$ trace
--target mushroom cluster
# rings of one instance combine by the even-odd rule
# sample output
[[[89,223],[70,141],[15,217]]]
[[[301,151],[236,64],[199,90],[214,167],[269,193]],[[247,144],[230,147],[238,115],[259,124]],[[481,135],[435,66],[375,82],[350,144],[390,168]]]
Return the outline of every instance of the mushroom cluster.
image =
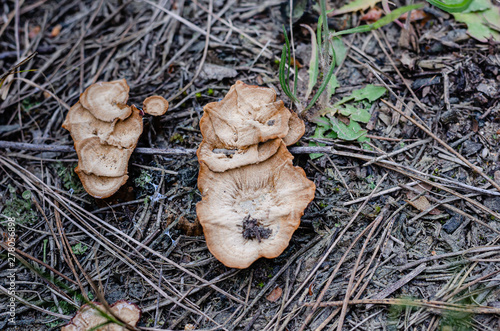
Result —
[[[78,156],[79,162],[75,171],[78,175],[86,191],[91,195],[97,198],[106,198],[115,193],[128,179],[127,171],[129,159],[143,130],[143,121],[140,111],[133,105],[128,107],[129,87],[124,79],[115,81],[97,83],[88,87],[81,95],[79,101],[71,107],[62,126],[70,132]],[[153,96],[144,100],[143,108],[151,110],[152,115],[162,115],[168,108],[168,102],[160,96]]]
[[[118,317],[124,322],[131,326],[136,326],[141,316],[141,310],[137,305],[123,300],[119,300],[112,305],[110,307],[111,312],[106,311],[103,305],[99,303],[95,303],[83,305],[78,311],[68,324],[62,327],[61,331],[85,331],[89,330],[102,331],[124,331],[128,329],[126,328],[114,323],[108,323],[109,320],[103,313],[111,315],[112,313]]]
[[[308,180],[303,169],[292,165],[293,157],[286,147],[297,142],[305,131],[305,124],[296,114],[285,107],[283,101],[276,101],[276,93],[273,89],[247,85],[238,80],[222,101],[206,104],[200,126],[203,140],[198,149],[197,154],[200,165],[198,184],[203,200],[197,204],[197,216],[203,228],[208,248],[215,257],[228,267],[245,268],[261,257],[274,258],[280,255],[288,245],[293,233],[298,227],[304,210],[314,197],[315,187],[314,183]]]

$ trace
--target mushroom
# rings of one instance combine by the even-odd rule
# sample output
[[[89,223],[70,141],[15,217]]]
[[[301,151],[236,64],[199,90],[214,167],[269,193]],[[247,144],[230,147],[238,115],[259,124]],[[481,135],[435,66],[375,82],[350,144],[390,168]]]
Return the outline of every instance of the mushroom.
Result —
[[[116,120],[112,122],[106,122],[99,120],[92,115],[92,113],[83,107],[80,102],[78,102],[71,107],[62,126],[64,128],[70,132],[74,141],[77,141],[96,136],[102,141],[105,141],[113,131],[115,126]]]
[[[128,161],[132,153],[131,149],[120,148],[110,145],[100,143],[99,138],[95,137],[91,137],[80,141],[75,141],[75,149],[78,155],[79,163],[77,168],[87,174],[91,174],[99,176],[110,177],[121,177],[127,173]]]
[[[128,329],[115,323],[108,323],[109,319],[101,313],[101,311],[109,315],[113,314],[119,317],[120,320],[131,326],[136,326],[141,316],[141,310],[137,305],[123,300],[119,300],[110,306],[110,311],[107,311],[102,304],[98,303],[87,304],[82,306],[68,324],[62,327],[61,331],[85,331],[89,330],[102,331],[125,331]]]
[[[80,97],[80,102],[82,106],[91,112],[93,116],[102,121],[107,122],[112,122],[116,119],[125,119],[130,116],[132,111],[127,104],[129,91],[130,89],[125,79],[108,82],[102,82],[90,85]]]
[[[227,148],[234,148],[238,149],[243,148],[272,139],[281,138],[285,137],[288,132],[288,124],[291,113],[284,105],[282,101],[276,101],[276,92],[272,89],[248,85],[238,80],[226,95],[222,101],[207,104],[204,108],[204,118],[210,118],[212,128],[215,134],[223,145]],[[210,128],[210,125],[204,126],[200,123],[200,128],[203,136],[208,135],[204,128]]]
[[[223,172],[227,170],[262,162],[268,159],[276,153],[281,143],[281,139],[274,139],[266,142],[253,145],[245,149],[231,150],[223,150],[222,146],[217,146],[203,140],[197,151],[197,156],[200,162],[205,163],[211,171],[218,172]]]
[[[101,199],[107,198],[114,194],[122,186],[126,183],[129,177],[128,175],[124,175],[120,177],[110,177],[98,176],[86,173],[82,171],[77,167],[75,171],[79,177],[82,184],[86,192],[92,196],[96,198]]]
[[[131,105],[132,112],[131,116],[124,120],[120,120],[116,122],[114,129],[107,139],[105,141],[107,144],[119,147],[130,149],[134,150],[138,142],[139,138],[143,131],[143,120],[139,110],[135,106]]]
[[[300,138],[304,135],[305,131],[305,124],[299,117],[295,112],[291,111],[291,116],[289,120],[288,125],[289,129],[287,134],[283,139],[284,143],[288,146],[290,146],[298,142]]]
[[[280,143],[278,151],[266,161],[251,165],[228,170],[221,173],[213,172],[204,162],[200,162],[200,173],[198,179],[198,186],[202,194],[202,200],[196,207],[198,218],[203,228],[208,248],[213,255],[226,266],[236,268],[246,268],[260,257],[274,258],[280,255],[288,245],[293,233],[298,227],[304,210],[314,197],[315,187],[314,183],[308,180],[303,169],[292,165],[293,156],[288,152],[284,143]]]
[[[163,97],[154,95],[156,96],[151,96],[147,98],[143,101],[143,111],[148,114],[155,116],[160,116],[165,114],[168,109],[169,105],[168,101],[163,98]]]

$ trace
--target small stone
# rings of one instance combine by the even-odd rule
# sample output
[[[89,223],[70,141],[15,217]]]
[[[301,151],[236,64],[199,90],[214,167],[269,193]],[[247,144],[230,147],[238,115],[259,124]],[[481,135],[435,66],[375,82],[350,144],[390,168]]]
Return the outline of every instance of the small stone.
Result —
[[[500,197],[489,197],[484,200],[484,205],[488,208],[496,212],[500,212]]]
[[[463,144],[463,148],[462,152],[467,156],[475,154],[480,151],[483,147],[484,146],[480,143],[478,143],[468,140],[466,140]]]
[[[443,226],[442,228],[446,233],[451,234],[463,223],[463,217],[460,215],[455,215],[449,219]]]

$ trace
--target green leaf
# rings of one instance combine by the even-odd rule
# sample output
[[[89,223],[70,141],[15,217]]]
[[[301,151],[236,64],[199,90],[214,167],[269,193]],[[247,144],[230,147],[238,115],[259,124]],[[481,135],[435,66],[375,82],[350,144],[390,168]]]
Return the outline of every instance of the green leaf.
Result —
[[[310,59],[308,72],[309,76],[308,88],[306,92],[305,99],[308,99],[315,85],[316,85],[319,73],[319,60],[318,62],[319,55],[316,35],[313,29],[306,25],[300,24],[304,27],[310,31],[311,37],[311,59]]]
[[[475,0],[471,2],[467,9],[463,11],[463,13],[467,13],[471,12],[482,11],[486,10],[492,7],[490,0]]]
[[[470,36],[476,39],[481,42],[487,42],[489,38],[494,38],[492,39],[500,43],[500,33],[489,26],[495,27],[499,25],[498,29],[500,29],[500,8],[496,7],[493,7],[483,12],[463,13],[453,13],[456,21],[466,23],[468,29],[467,31]]]
[[[333,47],[335,51],[335,55],[336,63],[339,64],[343,62],[347,54],[347,49],[344,44],[341,38],[339,37],[334,37],[333,40]],[[330,55],[333,56],[333,55],[330,51]]]
[[[344,35],[348,34],[366,32],[372,31],[384,26],[392,22],[398,18],[405,13],[415,9],[423,8],[423,4],[414,4],[416,5],[411,5],[398,8],[393,11],[379,20],[371,24],[364,25],[354,28],[337,32],[332,35],[334,36]]]
[[[31,198],[31,191],[27,190],[22,193],[22,197],[26,200],[30,200]]]
[[[339,110],[342,115],[346,116],[350,116],[350,119],[356,121],[362,122],[364,123],[368,123],[371,117],[370,113],[365,109],[361,108],[358,108],[352,105],[347,105],[343,108]]]
[[[360,125],[355,121],[351,119],[348,126],[336,118],[332,118],[331,121],[332,126],[332,130],[338,134],[338,138],[349,141],[357,140],[363,136],[366,136],[366,130],[361,129]]]
[[[319,97],[323,92],[327,86],[333,74],[334,69],[336,64],[335,58],[335,50],[332,45],[332,55],[333,53],[332,60],[328,73],[324,79],[318,90],[308,105],[305,109],[306,110],[310,109],[316,102]]]
[[[383,95],[385,94],[386,90],[386,88],[381,86],[376,86],[372,84],[370,84],[359,90],[354,90],[352,93],[352,97],[353,97],[355,101],[360,101],[364,99],[368,99],[371,103],[372,102],[378,99]]]
[[[447,0],[448,1],[444,2],[437,0],[427,0],[429,3],[439,8],[440,9],[450,13],[462,12],[468,8],[470,4],[474,1],[472,0],[463,0],[459,2],[455,1],[451,1]]]
[[[379,0],[354,0],[347,4],[336,10],[333,10],[333,15],[340,15],[346,13],[362,10],[364,10],[370,7],[372,7],[379,2],[381,1]]]
[[[331,98],[335,93],[337,87],[340,87],[340,85],[337,79],[336,75],[332,75],[328,84],[327,89],[327,100],[330,100]]]

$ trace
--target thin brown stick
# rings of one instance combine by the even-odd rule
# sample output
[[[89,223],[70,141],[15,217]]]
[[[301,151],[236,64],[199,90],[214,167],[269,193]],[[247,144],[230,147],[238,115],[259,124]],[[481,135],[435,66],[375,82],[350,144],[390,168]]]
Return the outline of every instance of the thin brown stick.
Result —
[[[500,185],[493,180],[489,177],[478,167],[473,164],[454,149],[447,144],[428,129],[420,123],[415,120],[403,112],[386,100],[382,99],[381,101],[395,111],[406,118],[423,131],[434,139],[440,144],[466,164],[472,169],[479,174],[484,178],[490,183],[500,192]]]

